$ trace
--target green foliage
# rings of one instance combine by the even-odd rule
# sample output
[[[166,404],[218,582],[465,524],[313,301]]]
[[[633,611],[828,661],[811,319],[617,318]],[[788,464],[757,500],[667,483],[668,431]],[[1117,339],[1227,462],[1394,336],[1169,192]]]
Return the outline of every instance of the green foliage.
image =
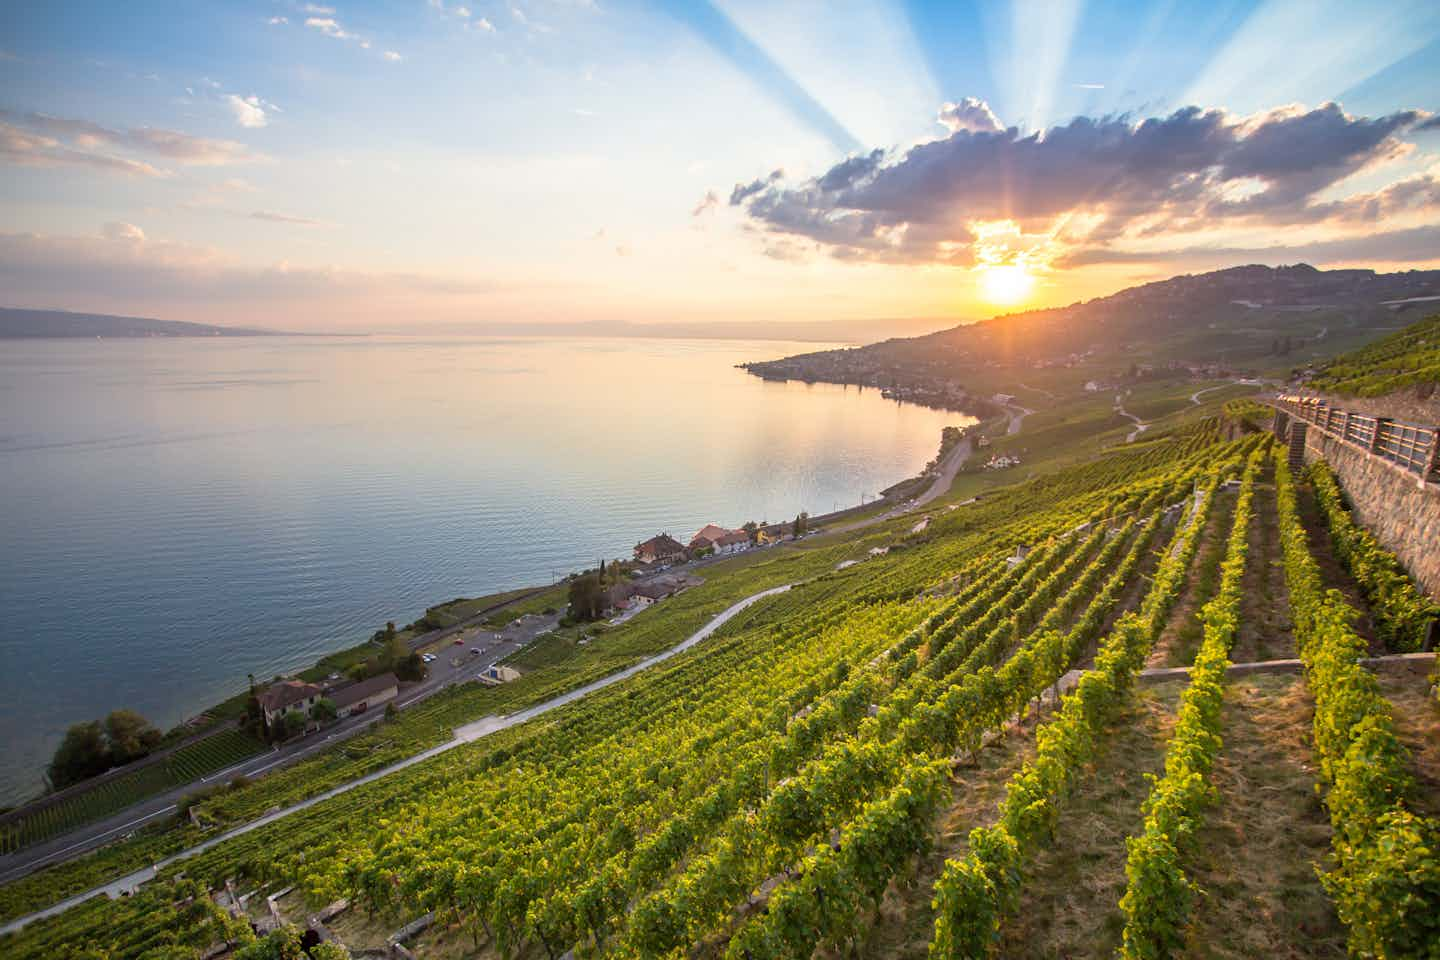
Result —
[[[1337,590],[1325,591],[1299,516],[1293,479],[1283,457],[1276,456],[1281,541],[1297,642],[1315,704],[1314,740],[1322,774],[1329,788],[1324,799],[1330,815],[1337,867],[1321,877],[1348,929],[1351,955],[1395,960],[1440,957],[1440,823],[1413,812],[1410,800],[1416,787],[1394,729],[1390,709],[1374,676],[1360,663],[1367,646],[1352,628],[1356,613]]]
[[[784,873],[765,918],[753,915],[738,935],[782,953],[841,942],[862,929],[877,897],[929,838],[928,778],[950,758],[1026,709],[1096,642],[1154,548],[1166,547],[1174,525],[1156,520],[1159,510],[1188,499],[1195,481],[1234,470],[1248,442],[1218,448],[1198,435],[1050,477],[934,518],[930,542],[841,570],[836,565],[895,535],[904,525],[860,539],[723,561],[708,568],[706,582],[584,650],[564,670],[533,674],[502,689],[449,691],[327,756],[201,803],[206,823],[237,823],[433,746],[466,719],[518,710],[666,648],[740,597],[784,582],[798,585],[751,607],[696,648],[530,722],[455,748],[188,856],[173,868],[212,887],[225,881],[293,884],[311,906],[348,895],[360,908],[403,919],[432,910],[502,951],[670,953],[730,927],[739,908],[766,879]],[[143,891],[148,910],[113,901],[66,913],[66,936],[46,943],[107,945],[161,935],[157,922],[177,923],[155,905],[178,883],[170,870]],[[1182,578],[1166,559],[1124,637],[1143,638],[1164,618],[1165,597]],[[49,927],[44,922],[3,944],[19,960],[51,955],[33,948]],[[1119,693],[1086,679],[1082,702],[1094,706]],[[109,864],[157,847],[124,847],[95,859]],[[213,834],[191,828],[163,841],[191,845]],[[1144,654],[1127,638],[1124,658],[1133,670]],[[1013,567],[1003,560],[1020,543],[1033,549]],[[1185,524],[1181,544],[1193,542],[1193,524]]]
[[[113,766],[100,722],[90,721],[72,725],[56,750],[48,768],[49,779],[58,790],[104,772]]]
[[[1440,382],[1440,314],[1423,320],[1353,352],[1338,357],[1321,366],[1318,376],[1308,385],[1323,391],[1362,397],[1382,396],[1410,386],[1433,390]]]
[[[1008,783],[996,825],[972,831],[968,855],[962,860],[949,860],[936,886],[932,904],[937,918],[929,954],[932,960],[987,957],[997,944],[1001,921],[1016,905],[1023,859],[1049,838],[1059,801],[1069,792],[1078,773],[1093,754],[1098,739],[1164,625],[1196,552],[1224,468],[1209,479],[1152,578],[1152,585],[1138,612],[1121,616],[1097,654],[1094,668],[1085,673],[1054,719],[1037,730],[1037,755]]]
[[[1309,475],[1315,495],[1325,517],[1335,554],[1355,579],[1366,597],[1378,637],[1391,652],[1414,652],[1420,650],[1432,623],[1440,614],[1440,606],[1418,589],[1394,554],[1382,547],[1372,534],[1355,522],[1348,509],[1334,473],[1324,461],[1317,460],[1310,468]]]
[[[1251,455],[1241,486],[1216,596],[1200,611],[1204,634],[1166,753],[1164,775],[1155,781],[1144,808],[1145,818],[1141,835],[1127,839],[1127,887],[1120,904],[1125,917],[1121,955],[1126,960],[1158,960],[1181,952],[1195,889],[1183,870],[1182,857],[1191,844],[1213,792],[1207,779],[1222,742],[1219,731],[1229,653],[1238,628],[1242,582],[1248,554],[1248,534],[1253,514],[1253,487],[1264,461],[1263,447]]]
[[[121,765],[146,756],[159,745],[163,737],[162,733],[137,712],[126,709],[111,711],[104,721],[105,738],[111,761],[114,765]]]
[[[605,586],[599,575],[593,572],[589,572],[576,577],[570,583],[568,593],[568,614],[574,621],[586,621],[598,619],[603,614]]]

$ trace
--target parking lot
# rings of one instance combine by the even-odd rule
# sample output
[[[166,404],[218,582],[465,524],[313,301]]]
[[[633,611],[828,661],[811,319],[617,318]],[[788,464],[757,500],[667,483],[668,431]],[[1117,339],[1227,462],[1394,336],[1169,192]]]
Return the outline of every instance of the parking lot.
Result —
[[[426,657],[431,681],[446,683],[472,679],[489,666],[517,652],[543,634],[558,626],[561,614],[527,614],[511,622],[498,632],[480,627],[472,627],[422,648],[420,652]]]

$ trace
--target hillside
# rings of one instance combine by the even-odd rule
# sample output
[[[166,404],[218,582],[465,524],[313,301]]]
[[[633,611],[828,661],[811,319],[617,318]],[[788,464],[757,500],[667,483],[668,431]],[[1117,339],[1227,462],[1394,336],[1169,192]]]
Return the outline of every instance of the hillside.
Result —
[[[1440,315],[1435,315],[1380,339],[1360,349],[1337,356],[1304,372],[1299,379],[1309,389],[1350,398],[1384,398],[1392,408],[1398,400],[1415,411],[1412,415],[1430,422],[1440,422]]]
[[[1015,313],[918,337],[892,340],[857,349],[817,352],[747,366],[762,377],[851,383],[956,398],[962,393],[982,398],[998,392],[1022,396],[1029,405],[1044,404],[1047,396],[1078,394],[1087,382],[1122,387],[1161,379],[1191,377],[1288,376],[1290,370],[1366,343],[1435,309],[1427,298],[1440,297],[1440,270],[1383,274],[1368,270],[1319,270],[1304,264],[1288,267],[1243,266],[1197,275],[1186,275],[1123,290],[1113,295],[1058,308]]]
[[[1427,853],[1440,838],[1434,799],[1440,780],[1440,719],[1424,673],[1434,657],[1368,672],[1359,655],[1409,649],[1427,601],[1402,580],[1383,587],[1397,602],[1369,606],[1368,565],[1349,570],[1330,551],[1327,528],[1349,522],[1325,475],[1293,476],[1279,447],[1259,432],[1235,438],[1215,399],[1194,418],[969,502],[956,493],[929,506],[926,524],[905,517],[710,568],[704,584],[608,633],[584,652],[501,690],[469,689],[357,740],[336,757],[202,799],[188,824],[146,833],[89,857],[0,888],[5,920],[139,868],[133,897],[90,900],[0,939],[5,957],[195,957],[263,935],[266,942],[232,952],[239,960],[281,955],[277,920],[306,924],[356,951],[384,951],[397,936],[416,957],[703,956],[1056,956],[1344,956],[1422,957],[1440,933],[1440,865]],[[691,650],[519,726],[470,741],[305,808],[287,805],[372,770],[397,741],[423,746],[442,729],[540,702],[675,643],[739,600],[788,585],[752,604]],[[1300,657],[1275,675],[1236,673],[1229,664]],[[269,811],[283,814],[227,840],[216,837]]]
[[[50,310],[36,310],[0,307],[0,339],[31,338],[127,338],[150,337],[242,337],[276,335],[276,331],[144,318]]]

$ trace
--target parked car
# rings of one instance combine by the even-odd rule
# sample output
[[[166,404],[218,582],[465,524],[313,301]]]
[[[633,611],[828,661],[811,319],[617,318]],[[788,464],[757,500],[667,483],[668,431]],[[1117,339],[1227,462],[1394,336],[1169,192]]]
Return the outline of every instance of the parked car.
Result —
[[[463,646],[464,642],[462,638],[458,637],[453,640],[453,644],[457,646]]]

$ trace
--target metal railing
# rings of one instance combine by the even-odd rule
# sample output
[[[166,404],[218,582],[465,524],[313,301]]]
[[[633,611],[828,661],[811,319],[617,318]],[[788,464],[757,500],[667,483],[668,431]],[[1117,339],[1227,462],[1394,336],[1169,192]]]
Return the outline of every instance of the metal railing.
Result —
[[[1273,405],[1295,419],[1312,425],[1334,438],[1352,445],[1393,464],[1400,469],[1425,481],[1440,483],[1440,427],[1411,424],[1335,408],[1325,399],[1282,393],[1272,401]]]

